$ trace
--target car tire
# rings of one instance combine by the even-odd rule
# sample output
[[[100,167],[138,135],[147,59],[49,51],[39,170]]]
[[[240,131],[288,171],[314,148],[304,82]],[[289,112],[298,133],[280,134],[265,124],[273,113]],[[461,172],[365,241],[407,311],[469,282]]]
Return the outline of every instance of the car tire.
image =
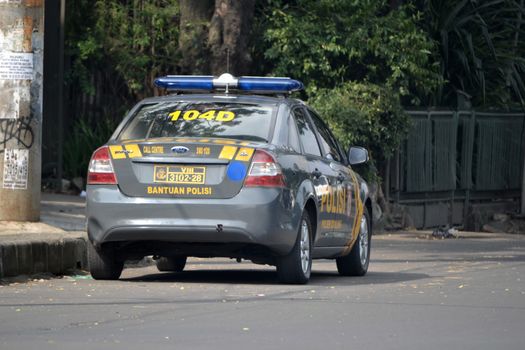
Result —
[[[181,272],[183,271],[186,264],[187,258],[186,256],[180,256],[176,257],[160,257],[156,262],[157,269],[162,272]]]
[[[303,284],[307,283],[311,275],[312,257],[312,226],[308,215],[305,211],[302,216],[295,244],[291,252],[287,255],[279,258],[277,264],[277,272],[280,283],[295,284]]]
[[[370,258],[371,228],[370,230],[370,216],[366,208],[363,215],[362,214],[359,233],[356,241],[349,254],[345,256],[336,259],[337,267],[339,274],[345,276],[362,276],[366,274],[368,269]]]
[[[117,261],[113,255],[112,257],[112,250],[107,248],[103,250],[101,249],[97,249],[89,239],[87,242],[87,248],[89,268],[91,274],[94,279],[99,280],[117,280],[120,276],[122,272],[124,264],[123,261]]]

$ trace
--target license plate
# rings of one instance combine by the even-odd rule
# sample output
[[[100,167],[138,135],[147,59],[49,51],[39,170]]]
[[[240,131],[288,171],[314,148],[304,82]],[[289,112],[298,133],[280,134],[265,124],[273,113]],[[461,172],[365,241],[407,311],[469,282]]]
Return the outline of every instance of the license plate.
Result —
[[[154,166],[154,182],[157,183],[182,184],[204,184],[205,182],[206,167],[180,166]]]

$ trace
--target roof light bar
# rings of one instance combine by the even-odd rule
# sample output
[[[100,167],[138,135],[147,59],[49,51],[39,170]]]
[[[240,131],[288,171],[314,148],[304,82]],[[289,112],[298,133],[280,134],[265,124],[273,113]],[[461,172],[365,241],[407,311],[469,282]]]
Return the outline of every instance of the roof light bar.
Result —
[[[289,78],[273,77],[239,77],[239,89],[246,91],[257,91],[280,92],[290,92],[302,90],[304,87],[302,82]]]
[[[242,77],[236,78],[230,74],[226,73],[217,78],[212,76],[169,75],[164,77],[160,77],[155,80],[155,85],[160,88],[164,88],[169,90],[188,91],[196,91],[201,90],[210,91],[215,89],[224,90],[227,92],[231,89],[261,93],[289,93],[301,90],[305,87],[300,81],[289,78],[277,77]]]
[[[168,76],[156,78],[154,82],[157,87],[172,90],[213,90],[213,76],[195,76],[173,75],[168,75]]]

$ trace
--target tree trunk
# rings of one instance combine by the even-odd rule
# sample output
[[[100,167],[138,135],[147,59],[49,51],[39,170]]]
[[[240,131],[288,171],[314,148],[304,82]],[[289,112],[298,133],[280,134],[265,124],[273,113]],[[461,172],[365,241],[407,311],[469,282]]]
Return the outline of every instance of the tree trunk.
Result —
[[[210,66],[212,74],[217,75],[227,72],[237,76],[249,73],[252,60],[248,50],[248,40],[254,13],[255,0],[216,0],[214,13],[211,19],[208,36],[208,47],[211,54],[211,59]]]
[[[181,65],[180,69],[182,74],[210,74],[210,55],[207,44],[208,30],[208,26],[214,10],[214,0],[180,0],[180,24],[179,47],[181,55],[180,63]]]

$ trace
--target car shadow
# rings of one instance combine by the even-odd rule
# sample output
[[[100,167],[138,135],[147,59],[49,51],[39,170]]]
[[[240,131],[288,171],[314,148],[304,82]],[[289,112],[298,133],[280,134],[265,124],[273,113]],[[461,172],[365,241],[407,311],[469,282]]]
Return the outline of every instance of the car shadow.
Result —
[[[266,285],[280,285],[275,270],[267,270],[229,269],[215,270],[192,270],[175,273],[158,273],[126,278],[121,278],[121,280],[131,282],[184,283],[199,284],[206,283],[229,284]],[[426,274],[403,272],[379,272],[369,271],[367,275],[361,277],[349,276],[341,276],[335,271],[317,271],[313,270],[312,274],[308,285],[319,286],[343,286],[377,284],[385,284],[406,282],[423,279],[432,277]]]

